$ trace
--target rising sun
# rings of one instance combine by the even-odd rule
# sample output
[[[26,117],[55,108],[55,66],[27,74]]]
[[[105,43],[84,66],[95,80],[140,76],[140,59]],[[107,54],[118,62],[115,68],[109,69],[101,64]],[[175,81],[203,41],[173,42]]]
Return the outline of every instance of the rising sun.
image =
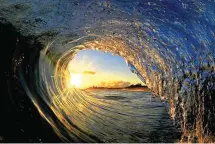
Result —
[[[71,74],[70,84],[71,86],[79,88],[81,85],[81,74]]]

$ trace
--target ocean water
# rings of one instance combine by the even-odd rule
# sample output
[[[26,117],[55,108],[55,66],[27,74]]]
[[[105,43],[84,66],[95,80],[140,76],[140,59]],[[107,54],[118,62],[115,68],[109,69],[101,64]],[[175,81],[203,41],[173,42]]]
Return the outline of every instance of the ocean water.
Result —
[[[120,90],[101,90],[96,89],[92,90],[87,90],[88,95],[96,98],[102,100],[102,101],[111,105],[111,110],[107,109],[101,109],[100,114],[102,121],[97,123],[87,122],[88,127],[91,127],[91,129],[101,141],[106,142],[167,142],[177,142],[179,138],[179,131],[174,127],[173,122],[170,117],[168,113],[168,109],[166,108],[164,103],[159,98],[152,95],[151,92],[132,91]],[[95,131],[98,129],[102,129],[102,132],[96,133]],[[92,117],[99,118],[95,115],[92,115]]]
[[[4,76],[6,80],[3,84],[5,90],[12,89],[6,97],[16,98],[20,92],[16,90],[17,82],[28,96],[40,114],[50,125],[59,137],[68,142],[78,142],[82,141],[95,142],[101,139],[105,141],[128,141],[130,135],[135,135],[139,141],[150,141],[143,136],[152,134],[159,137],[152,140],[158,140],[162,134],[172,136],[174,132],[165,133],[157,129],[165,130],[168,128],[161,128],[166,124],[159,124],[158,120],[165,123],[168,115],[161,106],[162,102],[151,102],[144,98],[137,97],[133,92],[130,97],[129,92],[114,97],[110,92],[105,96],[87,96],[80,92],[65,87],[68,64],[79,50],[88,49],[101,50],[122,56],[128,63],[128,67],[157,95],[168,100],[170,114],[182,131],[182,137],[189,138],[194,142],[215,142],[215,136],[215,80],[215,33],[215,2],[203,0],[194,1],[180,0],[162,1],[149,0],[145,1],[141,0],[98,0],[94,1],[90,0],[75,1],[67,0],[48,0],[44,1],[32,0],[2,0],[0,7],[0,24],[10,24],[15,28],[7,30],[1,35],[5,46],[2,62],[8,62],[7,67],[4,67]],[[6,37],[11,30],[20,36],[13,39]],[[134,123],[139,119],[144,127]],[[7,86],[9,76],[11,78],[10,82],[15,84]],[[173,142],[173,138],[162,138]],[[150,132],[144,132],[153,126]],[[139,139],[139,131],[143,138]],[[8,116],[15,112],[11,111]],[[170,126],[172,122],[167,122]]]

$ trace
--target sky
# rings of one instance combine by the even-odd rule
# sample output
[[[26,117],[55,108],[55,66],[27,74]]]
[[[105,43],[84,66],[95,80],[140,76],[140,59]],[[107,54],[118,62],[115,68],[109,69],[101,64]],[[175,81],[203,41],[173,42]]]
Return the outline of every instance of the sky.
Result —
[[[110,53],[104,53],[103,51],[89,50],[81,50],[81,51],[77,53],[73,60],[69,63],[69,67],[70,73],[74,74],[76,73],[81,74],[81,82],[80,87],[86,88],[87,87],[95,86],[104,87],[125,87],[130,85],[131,84],[135,84],[139,83],[143,84],[139,78],[134,74],[130,71],[124,59],[120,56],[114,56]]]

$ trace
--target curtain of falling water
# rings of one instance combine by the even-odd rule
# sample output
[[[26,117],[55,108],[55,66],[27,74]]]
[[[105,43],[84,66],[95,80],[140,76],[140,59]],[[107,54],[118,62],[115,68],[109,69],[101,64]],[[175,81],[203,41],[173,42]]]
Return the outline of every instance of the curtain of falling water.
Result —
[[[88,98],[85,93],[67,88],[67,80],[68,74],[67,65],[77,51],[83,49],[99,49],[117,54],[125,58],[132,67],[137,75],[158,95],[169,102],[170,110],[170,114],[183,131],[184,136],[189,136],[190,139],[195,138],[202,142],[213,141],[214,133],[214,124],[215,118],[213,114],[215,109],[214,86],[214,60],[215,56],[214,49],[214,10],[215,4],[211,1],[153,1],[127,0],[123,1],[119,0],[106,1],[102,0],[92,1],[84,0],[80,2],[67,0],[63,1],[56,0],[52,1],[48,0],[44,1],[24,0],[1,0],[0,13],[2,23],[6,21],[13,24],[23,35],[36,37],[38,41],[44,45],[44,49],[38,52],[39,58],[30,55],[31,59],[21,57],[22,54],[17,52],[14,58],[14,71],[18,72],[19,79],[28,94],[41,114],[51,125],[60,136],[65,139],[82,139],[92,141],[96,141],[94,137],[84,133],[81,126],[73,125],[78,122],[82,118],[75,114],[75,108],[71,110],[67,106],[71,106],[77,107],[78,102],[86,107],[90,105],[94,111],[101,108],[112,108],[107,105],[92,98]],[[25,75],[25,70],[28,64],[31,64],[33,70],[28,74],[32,79],[28,82]],[[68,116],[73,113],[73,121]],[[52,115],[56,116],[58,121],[54,120]],[[57,123],[63,123],[63,127]],[[47,106],[51,111],[46,110]]]

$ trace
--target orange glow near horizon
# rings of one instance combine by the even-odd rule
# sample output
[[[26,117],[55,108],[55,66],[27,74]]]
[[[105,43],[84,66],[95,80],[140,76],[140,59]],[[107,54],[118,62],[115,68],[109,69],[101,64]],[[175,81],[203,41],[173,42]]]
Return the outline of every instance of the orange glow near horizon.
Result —
[[[94,86],[101,87],[109,87],[116,88],[130,86],[128,85],[140,83],[144,85],[141,81],[136,75],[131,72],[127,66],[125,61],[122,57],[118,56],[113,56],[110,54],[105,54],[101,51],[83,50],[78,53],[70,63],[69,62],[68,68],[70,75],[70,79],[69,83],[70,87],[74,87],[78,88],[83,89]],[[94,56],[89,56],[92,52]],[[105,56],[108,55],[107,59]]]

